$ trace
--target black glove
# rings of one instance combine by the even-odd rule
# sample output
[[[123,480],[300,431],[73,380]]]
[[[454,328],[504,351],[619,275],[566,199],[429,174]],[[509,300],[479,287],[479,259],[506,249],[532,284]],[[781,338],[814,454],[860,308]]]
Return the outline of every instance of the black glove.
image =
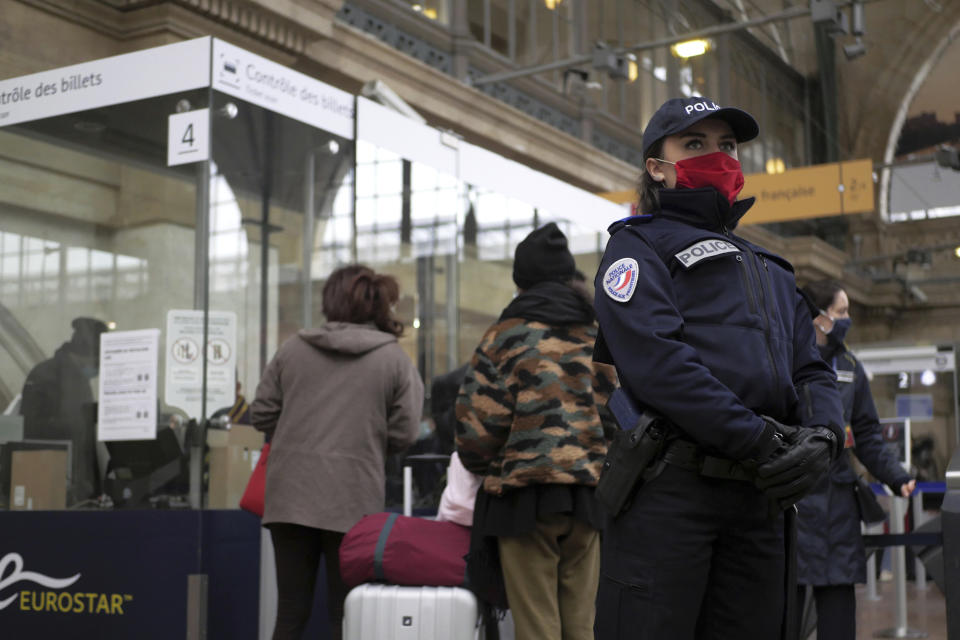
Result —
[[[761,416],[764,423],[763,430],[747,456],[739,461],[742,466],[755,475],[758,467],[784,452],[789,443],[794,442],[800,430],[798,427],[785,425],[767,416]]]
[[[784,440],[784,446],[774,451],[768,460],[761,462],[756,468],[756,486],[760,489],[783,510],[800,500],[823,476],[828,470],[837,447],[835,434],[826,427],[799,428]]]

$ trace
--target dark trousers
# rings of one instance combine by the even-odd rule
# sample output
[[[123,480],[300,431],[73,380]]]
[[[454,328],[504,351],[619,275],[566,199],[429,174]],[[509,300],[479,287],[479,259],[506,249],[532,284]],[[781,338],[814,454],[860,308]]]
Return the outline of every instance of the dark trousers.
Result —
[[[817,616],[817,640],[856,640],[856,602],[854,584],[842,585],[814,586],[813,593]],[[806,587],[800,585],[798,602],[802,602]]]
[[[312,610],[314,590],[321,556],[325,559],[327,586],[327,605],[332,639],[341,639],[344,602],[348,590],[340,575],[339,562],[339,548],[345,534],[336,532],[287,523],[270,523],[269,528],[274,546],[278,588],[278,613],[272,640],[300,640]]]
[[[736,640],[775,640],[781,637],[785,590],[785,558],[782,516],[770,519],[767,500],[750,482],[705,478],[695,472],[668,465],[658,477],[641,487],[628,511],[607,522],[602,541],[601,573],[595,627],[597,640]]]

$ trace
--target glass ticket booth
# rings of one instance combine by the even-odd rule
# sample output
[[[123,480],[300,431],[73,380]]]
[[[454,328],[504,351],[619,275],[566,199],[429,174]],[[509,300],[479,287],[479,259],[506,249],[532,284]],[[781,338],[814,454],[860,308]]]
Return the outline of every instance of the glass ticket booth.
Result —
[[[338,266],[358,260],[400,279],[399,315],[406,327],[401,343],[427,382],[467,362],[481,336],[512,297],[511,267],[514,247],[532,228],[555,220],[569,236],[580,270],[592,280],[610,222],[626,214],[622,208],[537,171],[214,38],[206,37],[0,82],[0,438],[0,625],[14,637],[53,637],[69,619],[80,638],[270,637],[272,568],[257,518],[236,508],[264,440],[249,423],[249,408],[262,370],[280,344],[299,329],[323,322],[320,293],[327,276]]]

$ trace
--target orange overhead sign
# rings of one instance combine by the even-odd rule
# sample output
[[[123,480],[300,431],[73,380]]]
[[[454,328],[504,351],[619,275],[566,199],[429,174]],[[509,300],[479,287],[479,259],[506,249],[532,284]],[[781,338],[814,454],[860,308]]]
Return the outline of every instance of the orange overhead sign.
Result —
[[[630,189],[630,190],[603,192],[596,194],[599,196],[618,204],[636,204],[637,196],[636,190]]]
[[[752,174],[745,177],[745,185],[739,197],[756,197],[756,202],[742,219],[741,224],[765,223],[868,212],[875,209],[872,160],[867,159],[812,166],[792,169],[780,174]],[[601,196],[619,203],[635,202],[637,196],[633,190],[603,193]]]
[[[793,169],[780,174],[753,174],[746,176],[745,185],[740,198],[755,196],[756,202],[743,218],[743,224],[771,222],[868,212],[874,210],[874,193],[872,175],[872,162],[868,159],[839,163],[834,163]]]

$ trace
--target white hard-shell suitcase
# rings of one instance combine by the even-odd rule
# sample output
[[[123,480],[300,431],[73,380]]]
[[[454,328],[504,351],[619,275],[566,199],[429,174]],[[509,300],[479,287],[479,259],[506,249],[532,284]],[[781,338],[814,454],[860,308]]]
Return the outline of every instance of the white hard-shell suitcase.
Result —
[[[353,588],[345,600],[343,640],[474,640],[481,637],[481,626],[477,600],[470,591],[456,587],[412,587],[369,583]]]

